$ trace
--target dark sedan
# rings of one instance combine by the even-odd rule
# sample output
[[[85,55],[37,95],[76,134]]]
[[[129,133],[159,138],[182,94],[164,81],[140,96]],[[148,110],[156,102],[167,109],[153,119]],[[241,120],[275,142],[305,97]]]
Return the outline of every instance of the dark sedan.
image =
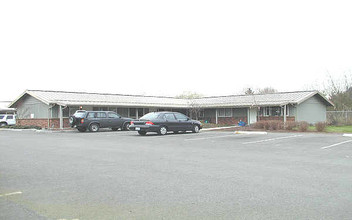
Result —
[[[173,131],[174,133],[190,131],[194,133],[198,133],[202,127],[202,125],[199,121],[193,120],[183,114],[176,112],[152,112],[145,115],[138,120],[132,121],[129,129],[136,131],[141,135],[146,135],[147,132],[155,132],[161,135],[165,135],[169,131]]]

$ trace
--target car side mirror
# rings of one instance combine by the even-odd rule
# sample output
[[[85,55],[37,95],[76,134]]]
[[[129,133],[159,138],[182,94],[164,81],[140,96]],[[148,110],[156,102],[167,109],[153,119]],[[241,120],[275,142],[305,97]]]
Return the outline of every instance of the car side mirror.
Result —
[[[191,119],[187,117],[186,121],[189,121]]]

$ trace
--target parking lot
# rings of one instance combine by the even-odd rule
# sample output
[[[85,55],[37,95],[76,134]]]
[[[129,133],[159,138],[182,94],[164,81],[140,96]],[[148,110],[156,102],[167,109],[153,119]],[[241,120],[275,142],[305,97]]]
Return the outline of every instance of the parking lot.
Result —
[[[352,137],[345,137],[341,134],[293,133],[243,134],[221,131],[202,131],[198,134],[170,134],[163,136],[154,135],[140,136],[135,132],[127,131],[114,132],[107,130],[98,133],[59,132],[9,131],[0,130],[0,219],[167,219],[351,219],[352,212]]]

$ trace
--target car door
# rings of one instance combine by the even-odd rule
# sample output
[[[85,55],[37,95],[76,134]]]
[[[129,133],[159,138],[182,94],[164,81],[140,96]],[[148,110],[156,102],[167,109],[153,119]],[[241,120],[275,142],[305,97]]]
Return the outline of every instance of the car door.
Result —
[[[109,127],[109,120],[107,116],[106,112],[97,112],[97,116],[96,118],[99,123],[100,123],[100,127],[107,128],[105,127]]]
[[[8,125],[15,125],[16,124],[15,117],[14,115],[8,115],[6,119]]]
[[[164,115],[165,121],[165,123],[168,128],[168,130],[173,131],[178,131],[177,128],[177,121],[173,113],[165,113]]]
[[[111,112],[110,112],[108,113],[109,123],[109,127],[116,128],[118,128],[122,126],[122,122],[121,115],[120,117],[117,113]]]
[[[179,113],[175,113],[175,115],[177,122],[177,127],[179,131],[191,130],[192,128],[192,123],[186,115]]]

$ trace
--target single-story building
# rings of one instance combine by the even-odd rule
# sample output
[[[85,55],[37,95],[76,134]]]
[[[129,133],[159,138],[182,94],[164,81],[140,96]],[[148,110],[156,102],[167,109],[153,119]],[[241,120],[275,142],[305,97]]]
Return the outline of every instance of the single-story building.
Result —
[[[10,108],[16,108],[19,125],[37,125],[42,127],[55,128],[63,128],[69,126],[68,117],[81,107],[85,110],[105,110],[114,111],[123,116],[137,119],[149,112],[170,110],[171,111],[177,111],[189,115],[194,118],[218,124],[237,124],[240,119],[249,124],[264,120],[301,121],[305,121],[312,123],[322,121],[326,121],[326,108],[334,105],[326,97],[317,91],[282,92],[269,94],[239,95],[208,97],[193,99],[184,99],[171,97],[151,96],[98,93],[53,91],[39,90],[27,90],[9,105]]]

